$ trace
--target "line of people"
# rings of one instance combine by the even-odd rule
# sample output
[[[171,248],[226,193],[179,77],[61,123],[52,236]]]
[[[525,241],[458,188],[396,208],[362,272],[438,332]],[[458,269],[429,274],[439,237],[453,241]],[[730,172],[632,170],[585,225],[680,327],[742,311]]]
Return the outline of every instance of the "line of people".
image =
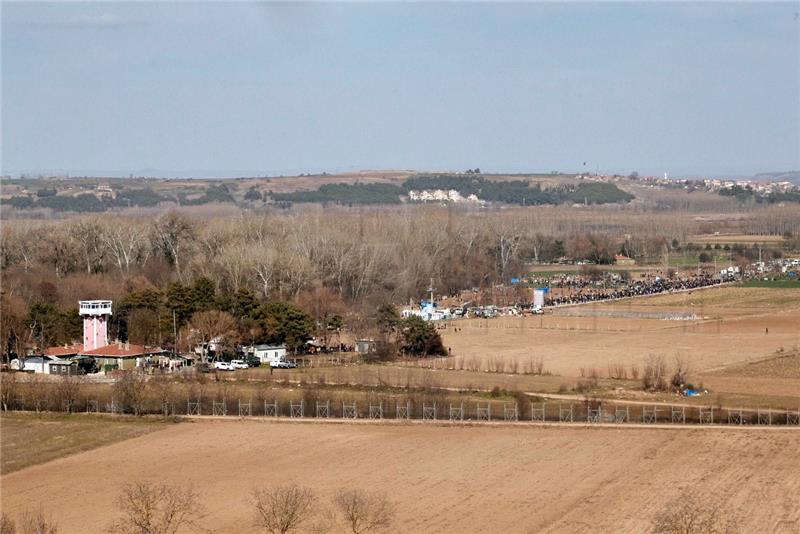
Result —
[[[684,278],[658,278],[642,281],[632,281],[622,288],[596,289],[585,291],[581,289],[577,293],[565,294],[546,298],[544,303],[548,306],[553,306],[569,304],[574,304],[631,297],[651,295],[669,292],[707,287],[720,284],[728,280],[724,278],[707,274],[702,274]]]

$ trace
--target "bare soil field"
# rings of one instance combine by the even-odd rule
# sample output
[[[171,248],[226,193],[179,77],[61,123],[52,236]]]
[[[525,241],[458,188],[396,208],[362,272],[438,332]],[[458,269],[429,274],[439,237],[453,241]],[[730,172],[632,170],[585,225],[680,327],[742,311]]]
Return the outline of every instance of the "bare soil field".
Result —
[[[800,299],[796,290],[725,287],[603,304],[591,304],[576,308],[591,311],[618,311],[623,317],[588,316],[557,316],[553,315],[462,320],[450,324],[442,331],[444,343],[457,358],[482,361],[515,359],[521,362],[541,359],[547,371],[563,377],[561,381],[580,378],[581,372],[596,369],[604,377],[609,365],[642,366],[648,354],[663,355],[670,367],[678,356],[689,365],[690,379],[703,382],[706,387],[720,386],[724,392],[758,396],[771,395],[788,399],[790,406],[800,401],[800,379],[792,374],[777,380],[765,379],[740,381],[735,370],[723,377],[707,374],[730,366],[762,360],[782,351],[793,351],[800,346]],[[697,315],[701,320],[666,320],[634,318],[637,311],[651,313],[657,311],[679,312]]]
[[[452,323],[442,332],[445,346],[450,347],[455,356],[485,360],[492,358],[541,359],[547,371],[566,377],[578,377],[582,367],[604,370],[609,364],[642,365],[647,354],[662,354],[670,361],[679,355],[687,361],[692,371],[699,372],[732,364],[762,359],[781,349],[787,350],[800,344],[800,299],[794,290],[770,290],[726,287],[677,294],[585,306],[587,310],[655,311],[660,310],[695,314],[704,319],[693,321],[679,321],[622,317],[569,317],[549,315],[529,317],[503,317],[495,319],[469,319]]]
[[[218,533],[252,532],[247,494],[255,487],[294,483],[310,486],[325,502],[341,486],[386,491],[398,507],[393,532],[644,532],[667,501],[686,491],[716,496],[727,509],[739,511],[743,531],[788,533],[800,531],[800,476],[800,440],[795,431],[712,430],[468,427],[405,425],[278,423],[255,421],[204,421],[171,426],[163,430],[2,476],[3,511],[15,517],[43,496],[68,495],[65,499],[47,499],[48,509],[65,533],[100,532],[114,519],[116,494],[123,483],[140,480],[192,485],[200,491],[208,515],[204,526]]]

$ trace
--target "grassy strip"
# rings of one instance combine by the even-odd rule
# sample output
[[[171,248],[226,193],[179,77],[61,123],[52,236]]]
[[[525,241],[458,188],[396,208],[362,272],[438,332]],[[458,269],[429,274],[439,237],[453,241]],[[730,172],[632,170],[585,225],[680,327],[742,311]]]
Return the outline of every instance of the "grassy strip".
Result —
[[[4,412],[0,417],[0,474],[6,474],[35,465],[45,463],[58,458],[94,449],[106,445],[142,435],[165,428],[169,424],[162,419],[150,418],[115,418],[110,416],[81,414],[59,414],[53,413],[39,414],[12,412]]]

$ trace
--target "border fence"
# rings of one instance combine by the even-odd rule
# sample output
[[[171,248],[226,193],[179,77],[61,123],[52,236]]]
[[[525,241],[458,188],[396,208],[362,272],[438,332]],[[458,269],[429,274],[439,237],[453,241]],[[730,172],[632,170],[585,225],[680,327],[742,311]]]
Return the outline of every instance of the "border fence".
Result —
[[[254,402],[249,398],[190,397],[157,404],[132,407],[115,398],[78,398],[58,403],[43,397],[15,397],[2,406],[4,410],[42,413],[162,415],[166,417],[188,417],[209,416],[239,418],[266,417],[272,418],[362,420],[380,420],[387,419],[458,424],[477,424],[493,422],[517,423],[522,422],[547,424],[568,423],[587,425],[695,425],[773,427],[777,426],[800,427],[800,407],[796,410],[712,406],[706,405],[643,404],[623,403],[596,399],[571,402],[550,402],[486,400],[450,402],[446,404],[434,401],[419,401],[405,397],[377,402],[362,402],[354,401],[334,403],[330,400],[319,399],[311,406],[302,398],[280,401],[276,399]]]

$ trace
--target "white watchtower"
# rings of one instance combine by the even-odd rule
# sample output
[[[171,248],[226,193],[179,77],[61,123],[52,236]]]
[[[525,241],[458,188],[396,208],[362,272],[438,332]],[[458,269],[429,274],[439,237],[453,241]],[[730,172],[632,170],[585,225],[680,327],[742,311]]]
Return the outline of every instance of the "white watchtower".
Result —
[[[84,321],[83,350],[90,351],[108,345],[107,330],[108,319],[112,314],[112,301],[106,300],[90,300],[88,301],[79,301],[79,312],[83,317]]]

